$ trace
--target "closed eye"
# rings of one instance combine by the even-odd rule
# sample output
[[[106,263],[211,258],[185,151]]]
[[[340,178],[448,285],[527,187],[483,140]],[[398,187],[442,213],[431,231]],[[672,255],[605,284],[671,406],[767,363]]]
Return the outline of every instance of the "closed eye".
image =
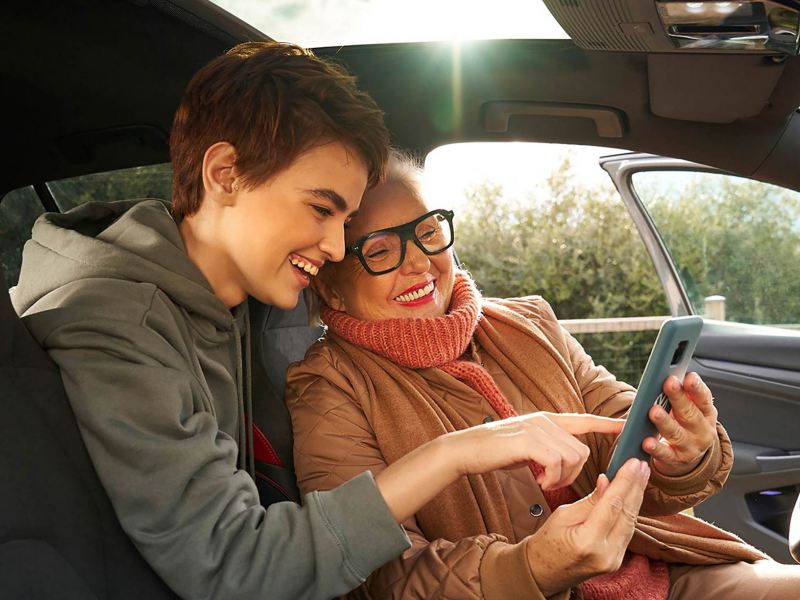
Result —
[[[333,214],[332,210],[327,207],[320,205],[312,205],[313,208],[321,215],[325,217],[328,217],[333,215]]]
[[[421,241],[426,241],[432,239],[437,233],[438,232],[434,229],[428,229],[428,230],[421,233],[418,237]]]
[[[384,258],[388,254],[389,250],[387,249],[375,249],[377,250],[371,251],[366,255],[369,260],[380,260]]]

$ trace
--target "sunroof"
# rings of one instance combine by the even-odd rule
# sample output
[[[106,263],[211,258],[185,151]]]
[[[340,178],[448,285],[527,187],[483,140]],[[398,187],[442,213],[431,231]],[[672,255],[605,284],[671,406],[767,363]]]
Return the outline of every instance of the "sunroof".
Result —
[[[402,42],[486,39],[567,39],[568,37],[540,0],[402,0],[244,0],[212,0],[218,5],[276,40],[293,42],[306,47],[317,47]]]

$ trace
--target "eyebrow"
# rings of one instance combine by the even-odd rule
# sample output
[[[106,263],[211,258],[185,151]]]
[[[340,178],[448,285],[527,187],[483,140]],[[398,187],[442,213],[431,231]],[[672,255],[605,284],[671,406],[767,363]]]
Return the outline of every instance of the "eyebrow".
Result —
[[[314,188],[309,190],[308,191],[313,195],[328,200],[333,203],[337,210],[341,212],[346,212],[348,208],[346,200],[339,194],[333,190],[326,188]],[[358,210],[350,212],[348,217],[354,217],[358,212]]]

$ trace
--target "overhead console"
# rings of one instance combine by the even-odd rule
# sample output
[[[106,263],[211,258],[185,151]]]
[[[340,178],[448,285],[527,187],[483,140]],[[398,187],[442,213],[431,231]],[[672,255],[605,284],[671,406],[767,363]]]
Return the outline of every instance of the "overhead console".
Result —
[[[797,56],[800,33],[800,0],[744,0],[729,2],[708,1],[694,2],[667,0],[544,0],[546,5],[577,46],[588,51],[638,52],[647,54],[650,111],[655,115],[671,119],[712,123],[730,123],[736,120],[764,116],[789,58]],[[783,112],[772,117],[788,119],[799,105],[795,103],[779,109]]]
[[[664,53],[708,52],[717,53],[749,53],[797,55],[800,30],[800,2],[793,0],[745,0],[726,2],[711,1],[691,2],[668,0],[544,0],[547,7],[578,47],[590,50],[655,52]]]

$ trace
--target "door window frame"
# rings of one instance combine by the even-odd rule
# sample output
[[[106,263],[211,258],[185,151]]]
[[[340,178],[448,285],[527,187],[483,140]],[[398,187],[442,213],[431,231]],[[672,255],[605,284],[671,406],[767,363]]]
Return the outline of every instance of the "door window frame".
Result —
[[[698,314],[691,301],[671,255],[645,205],[639,197],[632,183],[632,178],[635,173],[654,171],[675,171],[702,172],[742,178],[742,176],[682,159],[676,159],[643,153],[626,153],[628,154],[607,156],[600,158],[600,166],[609,174],[645,245],[653,260],[658,276],[662,282],[668,305],[673,316],[682,316]]]

